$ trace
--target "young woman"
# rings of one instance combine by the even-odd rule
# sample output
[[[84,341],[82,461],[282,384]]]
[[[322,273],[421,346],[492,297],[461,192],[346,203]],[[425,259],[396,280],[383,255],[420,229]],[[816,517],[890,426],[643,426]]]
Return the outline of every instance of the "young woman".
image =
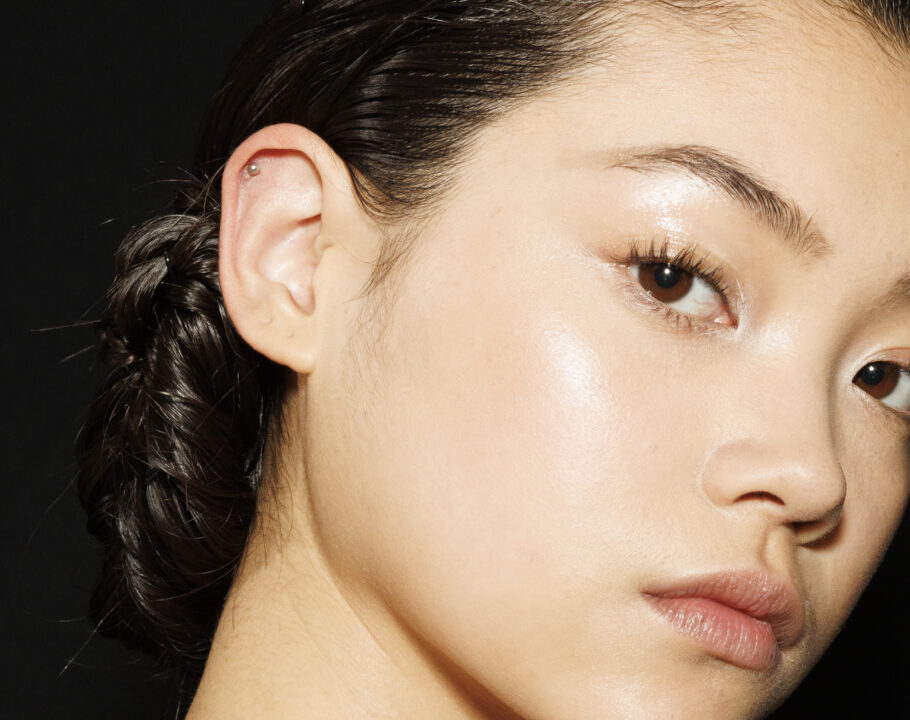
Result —
[[[287,3],[254,34],[231,67],[200,146],[195,179],[181,190],[174,213],[138,227],[124,242],[101,336],[111,370],[80,439],[81,494],[107,555],[95,609],[102,627],[181,669],[194,692],[190,720],[217,718],[759,718],[782,702],[827,648],[869,580],[899,523],[910,486],[910,8],[902,1],[325,0]]]

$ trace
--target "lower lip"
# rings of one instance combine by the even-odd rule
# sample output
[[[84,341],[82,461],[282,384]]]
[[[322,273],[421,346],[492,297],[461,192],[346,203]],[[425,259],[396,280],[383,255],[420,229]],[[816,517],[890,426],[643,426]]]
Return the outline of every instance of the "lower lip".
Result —
[[[744,669],[766,672],[772,669],[779,660],[779,649],[776,637],[769,624],[724,604],[702,597],[669,598],[650,595],[649,600],[658,612],[674,626],[676,630],[692,639],[709,654]]]

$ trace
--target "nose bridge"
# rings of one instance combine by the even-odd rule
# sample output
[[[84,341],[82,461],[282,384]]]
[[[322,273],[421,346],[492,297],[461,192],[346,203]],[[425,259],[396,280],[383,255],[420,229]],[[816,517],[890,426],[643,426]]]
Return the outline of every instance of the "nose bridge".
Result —
[[[771,357],[759,356],[726,386],[736,391],[717,394],[723,403],[716,415],[720,420],[715,441],[706,452],[700,471],[700,483],[711,502],[721,508],[754,509],[774,515],[780,522],[810,524],[836,524],[846,492],[846,483],[835,440],[833,399],[827,375],[823,369],[792,347],[789,352],[780,352]]]

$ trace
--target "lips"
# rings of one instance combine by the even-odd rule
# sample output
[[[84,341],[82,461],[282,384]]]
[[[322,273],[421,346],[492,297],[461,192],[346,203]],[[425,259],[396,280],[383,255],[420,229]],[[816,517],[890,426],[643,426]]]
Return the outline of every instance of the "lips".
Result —
[[[803,606],[799,594],[791,583],[776,581],[761,572],[744,571],[719,573],[684,579],[649,589],[644,594],[656,611],[678,631],[692,639],[708,653],[742,668],[765,672],[774,668],[780,659],[780,648],[794,645],[802,634],[804,622]]]

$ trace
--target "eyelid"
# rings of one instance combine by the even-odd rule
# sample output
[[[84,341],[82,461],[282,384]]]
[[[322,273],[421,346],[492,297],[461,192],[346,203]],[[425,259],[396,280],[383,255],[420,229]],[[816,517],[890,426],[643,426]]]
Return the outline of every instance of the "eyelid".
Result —
[[[851,382],[852,388],[863,396],[862,402],[870,404],[870,411],[878,423],[884,423],[880,426],[884,429],[888,428],[892,429],[896,428],[910,436],[910,413],[898,410],[886,405]]]

